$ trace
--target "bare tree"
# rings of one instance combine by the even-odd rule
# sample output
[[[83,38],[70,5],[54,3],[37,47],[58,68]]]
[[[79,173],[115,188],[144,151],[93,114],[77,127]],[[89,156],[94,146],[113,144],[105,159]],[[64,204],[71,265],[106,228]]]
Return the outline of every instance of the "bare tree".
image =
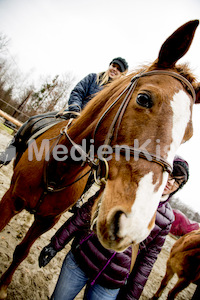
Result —
[[[33,91],[29,100],[27,104],[26,110],[29,114],[33,115],[33,111],[37,113],[41,113],[53,111],[58,111],[65,107],[66,107],[68,101],[70,90],[72,86],[74,79],[70,74],[71,73],[67,73],[61,76],[56,75],[53,79],[49,78],[46,78],[39,89],[35,91],[33,89]]]
[[[21,122],[25,121],[27,117],[16,112],[12,106],[29,116],[51,111],[58,111],[67,105],[70,90],[73,83],[74,79],[70,73],[67,73],[63,75],[56,75],[53,79],[49,76],[41,80],[41,85],[39,88],[35,88],[25,77],[20,70],[15,60],[9,52],[8,47],[9,41],[7,37],[0,33],[0,107],[9,114],[18,118]]]
[[[7,36],[2,33],[0,33],[0,53],[4,52],[8,45],[9,41],[10,40],[6,37]]]

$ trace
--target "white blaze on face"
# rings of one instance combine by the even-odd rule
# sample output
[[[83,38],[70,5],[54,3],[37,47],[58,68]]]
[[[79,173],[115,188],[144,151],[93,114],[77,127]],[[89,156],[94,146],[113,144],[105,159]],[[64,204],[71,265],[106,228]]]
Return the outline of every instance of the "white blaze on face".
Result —
[[[120,232],[117,234],[121,237],[127,236],[132,241],[139,243],[145,239],[150,233],[148,227],[155,212],[156,211],[161,198],[162,193],[166,184],[168,176],[168,173],[166,172],[163,173],[163,183],[156,192],[155,189],[157,184],[153,184],[153,174],[154,173],[150,172],[143,177],[140,181],[138,187],[135,200],[132,206],[131,213],[126,216],[123,214],[120,219]]]
[[[190,121],[191,116],[190,103],[190,99],[187,93],[182,90],[179,91],[179,92],[175,94],[172,101],[171,100],[171,105],[173,113],[173,119],[172,138],[172,142],[170,146],[170,149],[168,153],[168,157],[167,160],[172,163],[177,150],[181,143],[184,136],[185,130],[189,121]]]

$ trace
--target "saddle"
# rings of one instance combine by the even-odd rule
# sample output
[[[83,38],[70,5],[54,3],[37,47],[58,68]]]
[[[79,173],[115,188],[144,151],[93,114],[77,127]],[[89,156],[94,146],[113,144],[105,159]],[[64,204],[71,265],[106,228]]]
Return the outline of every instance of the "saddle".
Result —
[[[61,122],[62,121],[67,120],[71,117],[68,111],[61,114],[57,112],[49,112],[51,113],[47,113],[39,115],[34,116],[28,119],[29,120],[25,123],[24,123],[15,136],[13,145],[15,145],[17,154],[15,164],[18,162],[23,153],[27,148],[29,143],[32,139],[36,139],[47,130],[56,124]]]

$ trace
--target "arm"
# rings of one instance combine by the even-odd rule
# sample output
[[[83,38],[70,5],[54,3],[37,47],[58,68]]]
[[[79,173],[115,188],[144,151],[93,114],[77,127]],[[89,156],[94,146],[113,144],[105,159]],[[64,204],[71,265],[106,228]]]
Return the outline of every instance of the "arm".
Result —
[[[39,259],[39,266],[42,267],[46,266],[50,261],[57,253],[58,251],[62,250],[69,241],[74,237],[76,233],[84,230],[88,230],[90,225],[90,221],[91,209],[96,198],[95,197],[96,194],[88,200],[74,215],[65,222],[55,234],[52,238],[50,244],[49,244],[43,248],[40,254]]]
[[[83,206],[79,209],[78,209],[76,213],[64,223],[51,239],[51,243],[54,248],[58,251],[62,250],[65,246],[76,234],[76,233],[81,231],[88,230],[90,225],[90,220],[91,210],[94,202],[94,198],[90,198],[87,202],[83,204]]]
[[[92,73],[82,79],[75,87],[71,92],[69,100],[68,99],[69,110],[72,111],[80,112],[83,108],[84,103],[83,103],[86,98],[90,96],[89,90],[90,92],[90,87],[94,80],[96,80],[96,74]]]

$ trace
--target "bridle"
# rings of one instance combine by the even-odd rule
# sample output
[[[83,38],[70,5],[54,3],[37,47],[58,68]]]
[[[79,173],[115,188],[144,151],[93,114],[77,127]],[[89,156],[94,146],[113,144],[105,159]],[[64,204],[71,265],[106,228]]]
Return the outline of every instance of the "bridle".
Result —
[[[94,140],[97,129],[104,118],[107,114],[126,92],[127,91],[128,91],[116,114],[110,127],[106,138],[105,140],[105,144],[110,144],[109,141],[114,131],[115,126],[118,120],[118,129],[121,122],[123,115],[137,85],[139,79],[143,77],[154,75],[166,75],[171,76],[177,79],[186,85],[191,92],[194,103],[196,99],[196,94],[193,87],[189,81],[186,78],[179,74],[171,71],[161,70],[152,70],[154,71],[142,72],[136,75],[132,78],[130,83],[122,92],[112,104],[111,104],[100,118],[98,122],[94,131],[93,138]]]
[[[191,93],[194,102],[195,102],[196,96],[194,89],[190,82],[186,78],[179,74],[171,71],[163,70],[153,70],[151,71],[143,72],[138,74],[132,78],[129,84],[111,104],[102,115],[99,119],[93,133],[93,137],[94,141],[98,129],[100,125],[105,117],[111,110],[121,99],[124,94],[126,94],[118,110],[115,115],[113,120],[109,128],[103,145],[107,146],[110,145],[113,138],[117,139],[118,132],[123,116],[130,101],[140,78],[148,76],[157,75],[167,75],[177,79],[183,84],[185,84]],[[158,164],[163,167],[163,172],[166,171],[171,174],[172,170],[172,165],[166,160],[160,156],[152,153],[147,152],[146,150],[129,146],[124,146],[120,151],[123,155],[127,149],[129,150],[131,155],[137,155],[141,158],[145,159]],[[97,166],[99,166],[99,161],[90,158],[89,154],[83,151],[83,149],[70,138],[67,132],[72,120],[71,120],[67,126],[64,131],[66,136],[79,153],[83,156],[85,160],[92,168],[97,169]],[[106,173],[108,177],[108,164],[106,161],[106,156],[104,156],[103,160],[106,166]],[[116,146],[111,146],[114,151],[116,150]],[[105,182],[107,178],[104,178],[104,184]]]

